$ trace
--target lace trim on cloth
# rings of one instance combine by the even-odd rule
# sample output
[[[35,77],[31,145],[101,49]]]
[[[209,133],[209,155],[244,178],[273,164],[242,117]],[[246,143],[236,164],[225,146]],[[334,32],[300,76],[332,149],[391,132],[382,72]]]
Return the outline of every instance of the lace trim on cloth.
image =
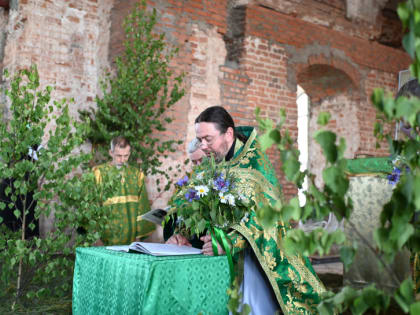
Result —
[[[243,147],[242,152],[239,153],[237,157],[235,157],[230,160],[230,164],[235,164],[239,162],[247,153],[251,145],[256,138],[257,134],[255,129],[254,129]],[[236,152],[236,147],[235,149],[235,154]]]

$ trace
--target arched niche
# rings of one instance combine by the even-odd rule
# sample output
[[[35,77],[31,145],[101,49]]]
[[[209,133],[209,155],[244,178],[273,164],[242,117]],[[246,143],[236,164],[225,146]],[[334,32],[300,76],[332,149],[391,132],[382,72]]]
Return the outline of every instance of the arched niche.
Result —
[[[317,123],[319,113],[327,111],[331,114],[331,118],[327,128],[346,140],[347,147],[345,153],[345,158],[353,158],[360,145],[360,130],[357,112],[357,103],[360,96],[360,91],[352,78],[346,72],[331,65],[319,64],[314,64],[306,67],[297,74],[297,84],[302,87],[305,92],[308,96],[308,166],[309,170],[317,176],[317,184],[322,186],[322,170],[325,165],[325,160],[320,147],[313,138],[315,132],[321,128]]]
[[[344,94],[351,95],[354,90],[356,90],[356,87],[351,78],[347,73],[331,65],[319,64],[314,64],[309,66],[298,74],[297,77],[298,84],[302,87],[309,96],[312,104],[317,103],[326,98]]]

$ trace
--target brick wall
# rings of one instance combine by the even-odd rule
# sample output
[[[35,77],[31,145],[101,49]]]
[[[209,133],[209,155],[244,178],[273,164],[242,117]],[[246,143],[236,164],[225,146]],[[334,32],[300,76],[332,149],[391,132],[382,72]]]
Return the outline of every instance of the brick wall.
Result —
[[[0,88],[2,85],[3,63],[4,53],[5,49],[6,35],[6,27],[8,23],[9,12],[10,11],[5,8],[0,7]],[[0,112],[2,115],[5,110],[5,97],[3,97],[0,93]]]
[[[332,113],[332,122],[327,126],[346,139],[348,145],[346,156],[352,159],[356,154],[387,155],[386,147],[375,150],[375,140],[372,135],[375,111],[369,102],[370,93],[374,87],[384,87],[393,92],[397,87],[396,75],[399,71],[408,67],[410,61],[405,53],[371,40],[380,37],[380,27],[361,20],[356,23],[347,20],[344,2],[340,1],[231,1],[182,1],[148,1],[149,6],[156,8],[161,17],[159,21],[159,29],[166,34],[169,43],[180,46],[180,53],[173,64],[174,70],[186,72],[185,86],[187,94],[175,107],[173,113],[176,120],[173,124],[177,137],[187,142],[193,137],[193,120],[202,109],[212,105],[221,104],[231,113],[238,125],[256,125],[254,110],[260,106],[263,116],[277,120],[280,108],[287,109],[287,118],[285,126],[296,139],[297,133],[296,87],[299,83],[311,97],[311,133],[316,129],[316,117],[321,110],[329,109]],[[285,180],[281,173],[277,153],[272,150],[268,152],[281,181],[286,197],[296,194],[296,189]],[[310,146],[310,164],[316,174],[321,172],[320,148],[312,142]],[[122,10],[127,10],[135,1],[118,1],[112,14],[120,18]],[[179,156],[168,161],[169,165],[179,162],[186,157],[184,144],[179,151]],[[111,51],[118,51],[121,43],[121,36],[112,36]],[[113,24],[112,33],[119,27]]]
[[[401,50],[380,44],[377,40],[381,35],[380,20],[370,23],[366,20],[352,21],[346,18],[345,1],[287,1],[262,0],[258,1],[198,0],[149,0],[149,8],[155,8],[159,14],[158,31],[165,33],[167,42],[181,49],[171,66],[175,73],[185,72],[186,95],[169,113],[175,120],[163,137],[176,138],[185,141],[176,153],[164,161],[167,166],[179,164],[186,158],[186,143],[194,136],[193,121],[199,112],[211,105],[224,105],[232,114],[237,124],[255,125],[254,111],[257,106],[261,108],[264,116],[277,119],[280,108],[285,108],[288,114],[286,124],[292,135],[297,137],[296,87],[300,84],[311,97],[312,124],[319,111],[325,108],[332,109],[334,122],[330,126],[346,139],[351,146],[347,153],[349,157],[356,154],[387,155],[386,147],[376,151],[372,134],[375,111],[368,101],[373,88],[382,86],[395,93],[397,85],[397,72],[408,67],[410,60]],[[94,96],[99,93],[98,83],[105,69],[122,49],[123,34],[120,23],[138,0],[56,0],[19,0],[19,6],[10,9],[5,27],[8,35],[4,45],[3,65],[13,71],[34,62],[38,64],[42,84],[56,85],[55,97],[75,97],[74,110],[94,105]],[[270,150],[269,155],[277,170],[287,198],[297,191],[286,182],[281,174],[276,152]],[[152,200],[162,198],[157,203],[165,203],[168,196],[157,193],[152,178],[148,185]],[[312,162],[317,165],[317,151],[312,151]],[[6,20],[0,17],[0,24]]]
[[[55,1],[43,0],[20,0],[17,10],[10,10],[10,16],[6,28],[8,34],[5,46],[3,65],[11,71],[28,66],[32,63],[37,63],[42,85],[53,85],[57,88],[53,96],[59,98],[66,97],[75,99],[75,104],[71,109],[75,115],[77,109],[94,105],[93,101],[98,91],[98,82],[104,67],[108,65],[109,13],[112,6],[112,1],[102,0],[77,0],[69,1],[59,0]]]
[[[69,1],[61,0],[19,0],[18,5],[10,9],[8,19],[4,29],[7,34],[4,50],[3,66],[11,72],[29,66],[34,63],[38,66],[41,86],[52,85],[55,89],[52,94],[53,99],[74,98],[75,102],[69,110],[76,118],[78,109],[95,106],[94,100],[99,91],[98,83],[104,69],[108,64],[108,46],[110,21],[109,16],[113,1],[105,0],[73,0]],[[52,227],[52,218],[41,218],[40,227],[43,233]],[[54,125],[50,125],[47,129],[54,129]]]

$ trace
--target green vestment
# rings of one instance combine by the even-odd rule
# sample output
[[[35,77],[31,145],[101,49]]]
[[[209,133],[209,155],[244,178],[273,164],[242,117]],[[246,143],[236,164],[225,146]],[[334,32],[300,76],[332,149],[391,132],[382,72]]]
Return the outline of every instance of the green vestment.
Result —
[[[308,259],[299,255],[286,255],[282,240],[287,232],[287,228],[283,222],[278,222],[273,228],[263,229],[253,210],[247,219],[232,227],[233,231],[229,235],[232,245],[232,253],[237,265],[235,270],[241,270],[243,262],[243,249],[250,247],[255,254],[271,285],[281,309],[284,314],[317,314],[317,306],[320,301],[320,295],[325,289],[313,269]],[[234,157],[228,163],[230,170],[239,179],[238,188],[239,192],[247,196],[259,206],[269,203],[273,205],[282,199],[280,188],[273,168],[267,157],[259,148],[256,139],[256,131],[251,127],[239,127],[235,130],[249,138],[245,144],[236,141]]]
[[[141,239],[150,235],[155,229],[155,225],[147,221],[137,221],[138,216],[145,213],[150,210],[150,206],[144,181],[145,177],[143,173],[135,167],[127,165],[121,168],[121,183],[113,196],[105,201],[103,207],[111,207],[112,217],[111,228],[104,233],[102,240],[105,245],[116,245],[129,244],[135,241],[137,236]],[[115,166],[109,163],[95,167],[93,170],[97,184],[101,184],[102,180],[107,177],[107,175]]]

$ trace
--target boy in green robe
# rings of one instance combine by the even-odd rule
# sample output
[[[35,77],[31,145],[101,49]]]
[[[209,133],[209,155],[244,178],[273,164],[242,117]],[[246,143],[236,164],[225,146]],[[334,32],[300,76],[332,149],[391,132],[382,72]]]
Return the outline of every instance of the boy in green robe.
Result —
[[[130,145],[126,138],[120,137],[116,137],[111,142],[111,146],[109,153],[112,158],[111,162],[97,166],[93,170],[96,182],[99,186],[103,179],[117,170],[121,175],[121,185],[118,185],[113,196],[105,201],[103,207],[111,207],[112,219],[110,223],[110,229],[106,231],[96,245],[114,245],[129,244],[137,239],[143,240],[152,234],[155,229],[155,225],[147,221],[141,221],[137,222],[137,217],[149,211],[150,207],[145,184],[145,175],[137,168],[127,164],[130,154]]]

